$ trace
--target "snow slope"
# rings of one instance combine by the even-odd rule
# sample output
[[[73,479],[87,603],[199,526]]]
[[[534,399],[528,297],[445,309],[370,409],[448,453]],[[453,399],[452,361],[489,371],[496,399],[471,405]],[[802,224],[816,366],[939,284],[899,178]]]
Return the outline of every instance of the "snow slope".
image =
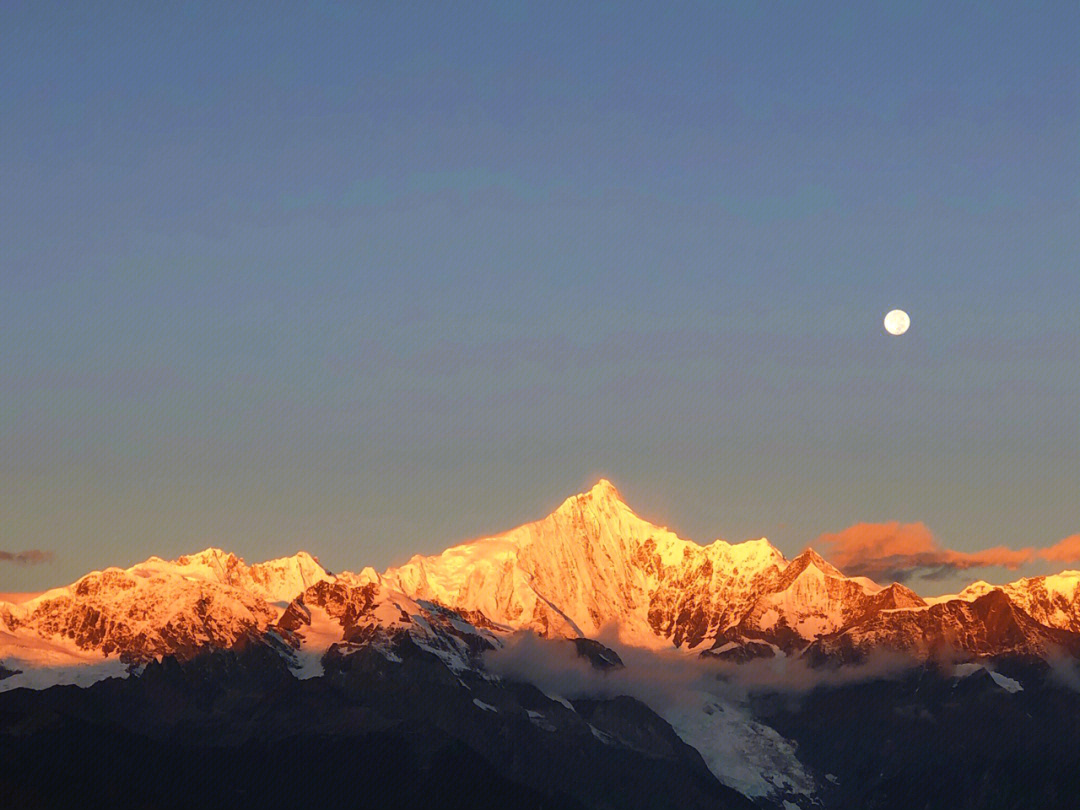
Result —
[[[272,602],[287,603],[310,585],[330,577],[307,552],[249,567],[235,555],[213,548],[171,561],[153,557],[128,569],[113,568],[89,573],[72,584],[17,603],[0,603],[0,627],[7,632],[0,640],[0,662],[9,669],[32,666],[41,670],[65,671],[105,660],[134,664],[168,654],[188,656],[204,648],[228,648],[263,634],[283,610]]]
[[[773,729],[755,720],[747,708],[735,702],[720,699],[706,692],[692,692],[660,712],[683,741],[698,750],[711,772],[724,784],[751,798],[770,798],[775,801],[787,796],[794,807],[814,807],[815,780],[796,758],[796,746]]]
[[[81,649],[71,640],[66,638],[46,639],[31,630],[20,629],[13,632],[0,631],[0,667],[16,673],[0,680],[0,692],[18,688],[40,689],[62,684],[85,686],[108,677],[126,677],[128,669],[118,656],[106,657],[102,651]]]
[[[460,615],[434,603],[412,600],[378,577],[345,575],[332,580],[325,580],[315,584],[294,600],[274,628],[295,647],[295,670],[302,679],[323,674],[327,656],[345,656],[362,649],[373,649],[391,661],[398,660],[402,643],[413,645],[436,656],[454,672],[476,667],[480,654],[502,644],[498,635],[490,629],[475,626]]]
[[[548,517],[502,534],[459,545],[433,557],[414,556],[406,565],[385,571],[384,578],[406,594],[468,611],[479,611],[491,621],[512,629],[530,629],[546,636],[597,636],[607,625],[617,625],[622,640],[644,646],[699,646],[737,618],[762,578],[776,574],[787,562],[765,539],[734,545],[721,541],[702,547],[638,517],[625,503],[611,483],[603,479],[588,492],[569,498]]]

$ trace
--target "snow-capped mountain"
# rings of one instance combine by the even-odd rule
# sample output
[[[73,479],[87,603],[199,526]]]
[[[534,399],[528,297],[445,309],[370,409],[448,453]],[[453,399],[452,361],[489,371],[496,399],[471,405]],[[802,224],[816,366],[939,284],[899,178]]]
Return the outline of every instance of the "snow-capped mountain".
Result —
[[[997,587],[977,582],[955,596],[924,599],[905,586],[847,576],[810,548],[789,561],[766,540],[698,545],[636,515],[609,482],[603,480],[542,519],[388,569],[331,574],[306,552],[254,565],[215,547],[170,561],[153,557],[128,569],[110,568],[18,603],[0,603],[0,694],[65,684],[86,686],[149,680],[124,692],[138,703],[143,690],[167,689],[143,710],[151,716],[195,679],[269,702],[273,734],[306,729],[304,716],[277,716],[279,696],[297,684],[324,728],[401,729],[438,727],[488,760],[501,758],[504,739],[517,739],[522,751],[542,748],[555,760],[586,756],[597,762],[675,762],[695,783],[691,804],[727,785],[763,807],[829,807],[829,795],[851,796],[800,752],[799,745],[816,744],[806,715],[785,731],[723,685],[737,665],[763,658],[751,672],[782,678],[785,665],[823,676],[884,651],[953,689],[995,702],[1000,694],[1027,699],[1064,657],[1080,661],[1080,571],[1030,578]],[[586,688],[580,670],[560,670],[546,693],[531,680],[533,671],[572,649],[612,680]],[[657,681],[620,680],[624,660],[595,637],[636,649]],[[547,646],[509,675],[491,663],[515,649],[519,631]],[[533,788],[543,790],[547,777],[518,756],[503,766]],[[603,807],[606,793],[584,780],[572,791]],[[232,724],[216,728],[250,727],[230,697],[221,708]],[[372,693],[393,704],[392,719],[371,714]],[[203,725],[219,721],[203,714],[202,695],[189,708]],[[352,715],[340,720],[331,708],[346,694]],[[638,797],[622,783],[628,774],[616,766],[623,802]],[[940,693],[939,711],[953,712],[952,692]],[[728,806],[746,807],[736,794],[720,792]],[[901,722],[897,716],[881,708],[878,722]],[[637,689],[644,704],[624,696]]]
[[[963,590],[957,598],[964,600],[973,600],[990,592],[999,591],[1007,595],[1012,602],[1022,608],[1027,614],[1040,623],[1050,627],[1078,632],[1080,628],[1080,571],[1068,570],[1057,574],[1025,578],[1000,586],[994,586],[982,581],[974,583]]]
[[[416,601],[389,586],[378,577],[344,575],[333,580],[322,580],[306,590],[292,602],[274,627],[296,650],[297,676],[303,678],[316,676],[323,673],[322,659],[328,654],[341,657],[362,649],[371,649],[392,660],[396,658],[395,648],[404,643],[413,644],[433,654],[456,673],[476,666],[479,656],[501,644],[499,636],[490,629],[470,624],[460,614],[434,603]]]
[[[814,640],[860,624],[882,611],[926,605],[924,601],[909,589],[897,583],[884,588],[865,578],[848,578],[811,549],[807,549],[784,567],[774,581],[764,584],[753,604],[736,625],[726,630],[709,652],[732,660],[777,652],[798,653]]]
[[[864,577],[847,577],[810,548],[790,562],[765,539],[732,545],[720,540],[703,547],[639,518],[604,479],[587,492],[567,499],[552,515],[506,533],[462,544],[433,557],[417,556],[382,575],[404,593],[481,616],[508,630],[528,629],[547,636],[594,636],[615,625],[622,641],[640,646],[678,648],[736,661],[762,656],[811,654],[814,660],[858,658],[875,645],[922,659],[945,649],[972,656],[1043,655],[1074,640],[1055,631],[1076,632],[1080,606],[1076,601],[1079,573],[1022,580],[999,589],[1021,615],[1003,632],[1001,612],[970,608],[973,591],[931,605],[899,582],[884,587]]]
[[[91,572],[76,582],[18,604],[0,603],[0,664],[9,670],[34,668],[36,661],[75,667],[115,658],[135,664],[166,655],[190,656],[206,648],[229,648],[273,635],[285,637],[309,664],[333,645],[376,644],[402,632],[439,649],[494,639],[524,629],[546,637],[592,638],[614,629],[623,643],[646,648],[675,649],[736,661],[763,656],[812,654],[815,660],[855,658],[878,646],[923,658],[946,646],[969,655],[1036,654],[1072,645],[1080,624],[1080,571],[1025,579],[1003,586],[976,583],[957,596],[925,600],[897,582],[885,587],[861,577],[848,577],[809,548],[790,562],[766,540],[698,545],[636,515],[609,481],[601,480],[591,490],[569,498],[549,516],[501,534],[457,545],[435,556],[418,556],[380,575],[371,569],[332,576],[307,552],[254,565],[215,547],[170,561],[154,557],[130,568]]]
[[[45,661],[49,666],[76,667],[114,656],[126,663],[139,663],[166,655],[188,656],[206,648],[232,648],[247,640],[261,638],[290,601],[310,586],[331,576],[307,552],[250,566],[234,554],[212,548],[171,561],[153,557],[128,569],[112,568],[87,574],[74,583],[17,604],[0,603],[0,661],[10,669],[32,667]]]
[[[732,545],[721,540],[703,547],[639,517],[627,505],[611,483],[603,479],[587,492],[569,498],[548,517],[502,534],[458,545],[434,557],[415,556],[403,566],[385,571],[384,578],[407,594],[476,613],[510,629],[529,629],[543,635],[597,635],[604,627],[617,626],[622,639],[639,645],[696,648],[742,617],[762,587],[777,578],[786,564],[782,554],[764,539]]]
[[[972,600],[955,599],[925,606],[879,611],[840,632],[818,637],[805,652],[810,660],[861,661],[874,651],[902,652],[920,660],[934,657],[949,658],[957,656],[971,660],[1002,658],[1047,658],[1060,653],[1080,655],[1080,634],[1044,625],[1034,619],[999,589],[992,590]]]

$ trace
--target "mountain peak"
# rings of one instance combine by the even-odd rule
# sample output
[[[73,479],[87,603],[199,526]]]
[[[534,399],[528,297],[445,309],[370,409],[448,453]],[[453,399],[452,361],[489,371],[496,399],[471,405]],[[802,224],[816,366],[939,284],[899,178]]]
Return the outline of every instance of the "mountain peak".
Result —
[[[983,580],[979,580],[972,583],[963,589],[958,596],[959,599],[970,601],[986,594],[993,590],[997,587]]]
[[[204,563],[208,563],[212,561],[225,560],[231,558],[238,559],[234,553],[225,551],[219,547],[211,546],[200,551],[186,555],[182,555],[172,562],[182,565],[189,564],[194,561]]]
[[[318,558],[305,551],[301,550],[292,555],[277,558],[254,564],[252,567],[259,566],[267,567],[272,566],[297,565],[298,566],[321,566]]]
[[[602,478],[587,491],[576,496],[577,498],[603,502],[608,502],[612,501],[625,505],[625,502],[615,486],[608,479]]]
[[[812,565],[824,574],[831,577],[846,579],[845,575],[827,561],[819,554],[808,546],[802,553],[792,560],[785,572],[800,572]]]
[[[609,480],[602,478],[588,490],[566,498],[551,516],[561,515],[566,516],[582,512],[600,511],[609,513],[624,510],[632,512],[615,487]]]

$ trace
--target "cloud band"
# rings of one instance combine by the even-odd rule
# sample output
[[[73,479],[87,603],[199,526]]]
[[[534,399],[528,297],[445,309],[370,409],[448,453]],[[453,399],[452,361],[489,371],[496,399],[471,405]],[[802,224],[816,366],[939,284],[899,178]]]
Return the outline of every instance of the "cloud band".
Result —
[[[874,579],[903,581],[915,576],[930,578],[942,577],[954,572],[974,568],[999,566],[1014,570],[1025,564],[1039,560],[1067,563],[1080,561],[1080,534],[1069,536],[1050,547],[1013,549],[999,546],[973,552],[962,552],[942,547],[922,522],[901,524],[895,521],[884,523],[858,523],[837,533],[825,533],[818,539],[821,552],[833,563],[851,576],[866,576]]]

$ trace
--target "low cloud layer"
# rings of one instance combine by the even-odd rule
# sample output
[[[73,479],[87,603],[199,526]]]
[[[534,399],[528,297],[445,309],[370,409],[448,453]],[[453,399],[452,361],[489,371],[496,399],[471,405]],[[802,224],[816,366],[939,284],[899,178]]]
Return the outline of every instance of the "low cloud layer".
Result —
[[[724,700],[743,702],[751,692],[787,693],[794,695],[822,686],[896,677],[912,666],[913,660],[906,655],[884,651],[874,653],[863,663],[842,668],[811,668],[804,660],[781,656],[738,663],[702,658],[673,650],[648,650],[620,644],[615,626],[601,629],[599,639],[619,654],[626,666],[620,669],[597,670],[568,643],[541,638],[527,631],[518,632],[509,638],[504,646],[485,655],[485,664],[489,671],[512,680],[532,683],[548,694],[569,698],[612,698],[623,694],[635,697],[663,715],[669,709],[705,694]]]
[[[678,650],[648,650],[619,645],[614,625],[600,631],[599,640],[617,651],[626,667],[599,671],[577,655],[573,645],[566,641],[541,639],[527,632],[515,634],[500,648],[484,656],[488,670],[510,680],[531,683],[554,699],[605,699],[626,695],[641,701],[669,723],[682,740],[697,749],[709,769],[722,782],[752,796],[774,796],[781,781],[774,781],[776,773],[783,774],[783,785],[795,792],[813,792],[816,782],[795,756],[795,745],[755,716],[752,696],[764,693],[797,707],[806,692],[819,686],[900,677],[915,661],[892,654],[872,655],[866,663],[839,668],[813,669],[799,659],[781,656],[738,664],[706,659]]]
[[[33,565],[47,563],[51,563],[54,558],[52,551],[33,550],[26,550],[19,552],[0,551],[0,562],[10,562],[19,565]]]
[[[818,541],[819,551],[835,565],[851,576],[863,576],[882,581],[904,581],[916,576],[933,579],[967,569],[999,566],[1014,570],[1025,564],[1039,560],[1061,563],[1080,562],[1080,534],[1067,537],[1051,547],[1014,549],[998,546],[974,552],[963,552],[945,548],[937,542],[928,528],[921,522],[903,524],[895,521],[886,523],[858,523],[837,533],[823,534]]]

